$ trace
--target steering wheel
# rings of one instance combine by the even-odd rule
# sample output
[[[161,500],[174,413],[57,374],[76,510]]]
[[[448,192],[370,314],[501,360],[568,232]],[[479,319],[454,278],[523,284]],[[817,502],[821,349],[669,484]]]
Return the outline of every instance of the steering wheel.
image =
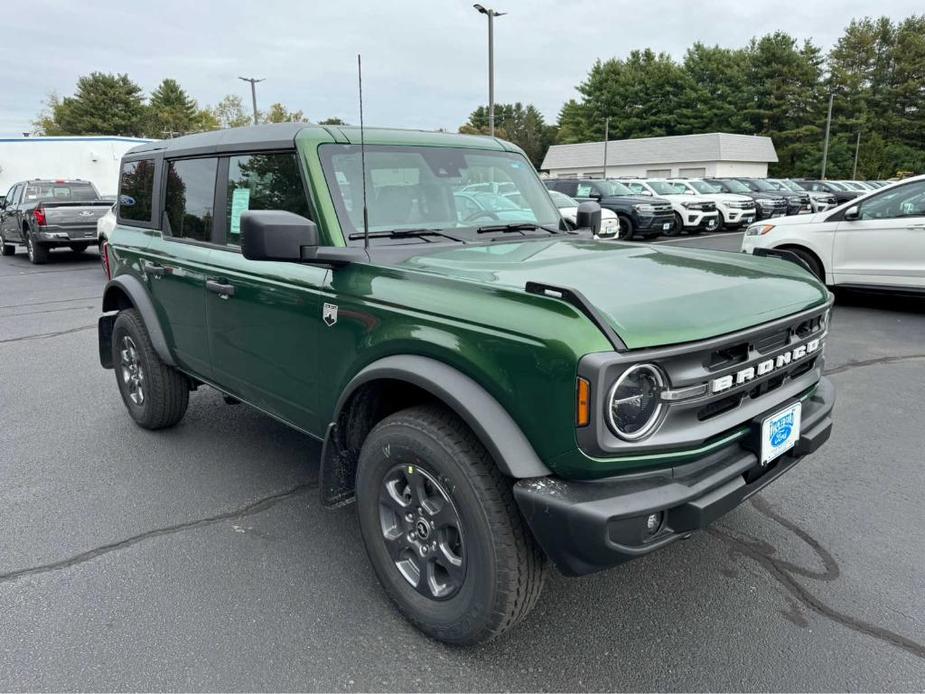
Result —
[[[501,219],[495,212],[488,210],[479,210],[469,215],[462,220],[465,222],[470,222],[475,220],[481,217],[487,217],[491,219],[497,221]]]

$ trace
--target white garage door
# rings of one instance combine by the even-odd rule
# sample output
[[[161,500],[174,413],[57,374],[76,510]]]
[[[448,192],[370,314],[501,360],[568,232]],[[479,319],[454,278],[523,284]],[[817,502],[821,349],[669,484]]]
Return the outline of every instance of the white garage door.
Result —
[[[679,168],[679,177],[686,178],[701,178],[706,176],[706,171],[705,167],[695,167],[691,168]]]

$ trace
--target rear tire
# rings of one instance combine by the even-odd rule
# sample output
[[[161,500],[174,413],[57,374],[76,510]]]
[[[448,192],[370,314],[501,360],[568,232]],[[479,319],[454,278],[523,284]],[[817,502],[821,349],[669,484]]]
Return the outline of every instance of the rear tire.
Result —
[[[405,409],[382,420],[367,437],[360,452],[356,481],[357,512],[366,549],[380,583],[401,612],[419,629],[435,639],[458,645],[474,644],[496,637],[521,621],[537,603],[545,577],[545,560],[521,518],[512,494],[512,481],[501,474],[484,447],[459,418],[441,406],[426,405]]]
[[[27,231],[24,233],[28,256],[31,263],[36,265],[45,264],[48,260],[49,250],[46,245],[34,243],[32,238],[31,231]]]
[[[139,312],[133,308],[119,312],[113,327],[112,342],[112,361],[120,394],[131,416],[140,427],[153,430],[173,426],[182,419],[188,406],[189,394],[189,381],[184,375],[161,361],[154,348]]]

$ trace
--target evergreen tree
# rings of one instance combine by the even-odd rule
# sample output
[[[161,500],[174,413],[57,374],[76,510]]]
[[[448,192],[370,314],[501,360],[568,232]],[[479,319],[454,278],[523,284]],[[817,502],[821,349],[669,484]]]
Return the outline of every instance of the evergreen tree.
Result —
[[[150,100],[147,108],[148,115],[147,128],[149,136],[158,138],[165,137],[173,137],[200,130],[202,124],[197,103],[184,91],[176,80],[167,77],[151,94]]]
[[[52,95],[48,102],[48,109],[35,124],[44,134],[71,135],[94,135],[141,136],[144,131],[145,110],[141,88],[124,74],[115,75],[95,72],[79,78],[75,94],[60,101]]]

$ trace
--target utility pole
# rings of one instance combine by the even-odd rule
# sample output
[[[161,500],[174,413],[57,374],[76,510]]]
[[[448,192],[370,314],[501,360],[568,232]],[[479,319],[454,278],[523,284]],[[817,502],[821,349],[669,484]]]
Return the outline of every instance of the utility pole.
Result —
[[[607,177],[607,157],[609,134],[609,125],[610,117],[605,118],[605,131],[603,153],[603,178],[606,179]]]
[[[494,138],[495,130],[494,105],[494,67],[493,44],[493,21],[495,17],[499,17],[508,13],[504,12],[498,12],[491,8],[487,8],[478,3],[472,6],[480,13],[487,15],[488,19],[488,61],[489,83],[489,123],[490,135]]]
[[[825,134],[823,158],[821,175],[821,179],[825,181],[827,163],[827,159],[829,144],[830,129],[831,121],[834,92],[831,92],[829,100],[827,120]]]
[[[861,134],[860,129],[857,134],[856,147],[852,176],[852,180],[856,180],[857,176],[857,169],[859,153]]]
[[[265,81],[265,77],[259,79],[255,78],[239,77],[240,80],[250,83],[252,96],[253,115],[254,125],[258,125],[258,114],[255,85],[259,82]]]

